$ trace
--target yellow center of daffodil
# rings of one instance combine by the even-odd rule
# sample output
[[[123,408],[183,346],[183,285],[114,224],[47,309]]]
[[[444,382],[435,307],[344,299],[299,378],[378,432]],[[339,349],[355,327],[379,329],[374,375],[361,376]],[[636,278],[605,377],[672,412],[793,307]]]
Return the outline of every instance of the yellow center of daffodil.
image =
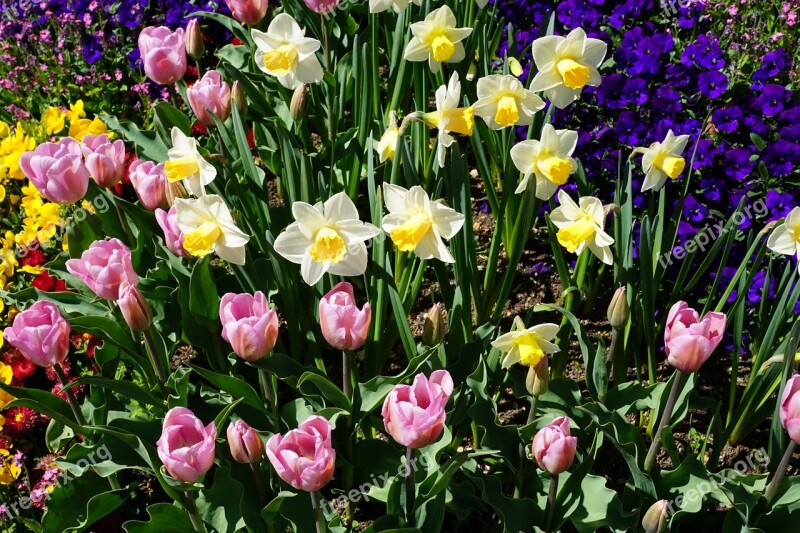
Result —
[[[346,245],[344,240],[337,231],[328,227],[319,230],[315,237],[314,243],[309,252],[312,259],[318,263],[330,262],[336,264],[343,260],[346,254]]]
[[[222,233],[221,229],[215,221],[209,220],[200,225],[198,228],[186,234],[184,240],[184,248],[192,255],[198,257],[204,257],[210,253],[215,243]]]
[[[567,180],[572,171],[572,167],[569,161],[558,157],[548,153],[544,153],[539,158],[536,163],[537,168],[548,180],[557,185],[563,185]]]
[[[519,351],[520,357],[520,363],[532,367],[536,366],[541,360],[545,354],[539,344],[539,336],[529,333],[524,333],[515,339],[515,342]]]
[[[406,252],[413,251],[431,228],[432,222],[429,216],[423,212],[418,212],[409,218],[405,223],[390,231],[390,235],[393,241],[399,250]]]
[[[519,119],[519,113],[516,98],[510,95],[504,95],[499,100],[497,110],[495,117],[495,122],[504,128],[516,124]]]
[[[660,169],[672,179],[677,178],[683,171],[685,167],[685,158],[678,156],[674,156],[662,151],[658,153],[653,163],[656,168]]]
[[[167,161],[164,166],[169,182],[174,183],[189,177],[199,172],[200,170],[198,161],[194,158],[182,158],[178,159]]]
[[[571,89],[581,89],[588,83],[590,76],[589,68],[571,59],[563,59],[557,62],[556,67],[563,80],[564,85]]]
[[[275,50],[265,53],[263,57],[264,67],[274,75],[281,76],[288,74],[292,69],[296,63],[299,55],[296,46],[289,44],[284,44]]]
[[[570,252],[575,252],[580,245],[593,237],[596,232],[592,219],[587,215],[585,215],[567,227],[560,229],[557,234],[557,238],[560,244]]]
[[[442,33],[435,36],[431,42],[431,50],[434,60],[441,63],[450,60],[456,51],[456,46],[448,37],[448,36]]]
[[[443,127],[448,131],[471,136],[473,132],[474,124],[474,106],[467,108],[459,108],[447,109],[440,113],[426,113],[423,119],[427,122],[438,128]]]

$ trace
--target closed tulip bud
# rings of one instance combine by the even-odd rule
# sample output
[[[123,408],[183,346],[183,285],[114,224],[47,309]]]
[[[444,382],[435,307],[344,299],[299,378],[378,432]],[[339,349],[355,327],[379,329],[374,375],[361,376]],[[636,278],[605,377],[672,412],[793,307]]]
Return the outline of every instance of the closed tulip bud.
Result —
[[[547,392],[549,385],[549,367],[547,363],[547,359],[543,358],[537,365],[529,368],[526,378],[526,387],[529,393],[537,397]]]
[[[216,125],[211,113],[215,113],[221,121],[226,120],[230,113],[231,105],[231,91],[227,83],[223,81],[221,74],[216,70],[209,71],[191,87],[187,88],[186,95],[192,110],[200,121],[207,126]]]
[[[430,347],[438,345],[444,341],[446,333],[446,324],[444,316],[444,306],[440,303],[435,303],[426,315],[423,327],[422,340],[425,345]]]
[[[347,282],[341,282],[335,286],[320,300],[319,307],[320,324],[323,336],[330,345],[339,350],[357,350],[365,343],[371,320],[371,308],[368,302],[360,309],[356,306],[352,285]]]
[[[304,2],[308,8],[317,13],[325,15],[330,13],[335,10],[338,5],[339,0],[304,0]]]
[[[248,103],[246,93],[237,79],[233,84],[231,90],[231,98],[233,102],[236,107],[240,117],[244,117],[248,110]]]
[[[264,444],[259,434],[251,427],[242,420],[237,420],[228,426],[227,431],[227,439],[233,459],[240,463],[250,464],[259,462],[262,458],[264,453]]]
[[[660,533],[665,531],[669,504],[667,500],[659,500],[652,505],[647,511],[642,521],[642,526],[646,533]]]
[[[627,302],[626,289],[625,287],[619,287],[614,294],[608,308],[607,314],[608,320],[612,328],[619,329],[624,328],[628,321],[630,314],[629,307]]]
[[[295,89],[290,104],[290,116],[294,121],[298,121],[303,116],[305,111],[307,98],[306,98],[308,90],[307,84],[303,83]]]
[[[570,436],[569,419],[561,415],[555,419],[548,425],[541,429],[535,436],[532,443],[532,451],[537,464],[552,475],[557,475],[569,469],[573,462],[577,444],[577,438]]]
[[[152,310],[149,304],[141,292],[137,287],[124,281],[120,286],[119,291],[119,298],[117,302],[125,320],[132,331],[139,332],[147,330],[152,322]]]
[[[225,0],[231,12],[234,19],[244,24],[255,25],[259,23],[265,16],[268,6],[268,0]]]
[[[725,313],[711,312],[707,313],[701,320],[696,310],[689,308],[687,302],[679,301],[669,311],[665,333],[665,350],[670,365],[684,372],[690,373],[698,370],[708,358],[723,338],[726,322],[726,317]]]
[[[144,64],[144,68],[146,76],[157,84],[171,85],[184,76],[187,67],[185,37],[183,28],[179,28],[173,32],[170,28],[163,26],[159,27],[147,27],[140,33],[138,41],[140,56]]]
[[[185,45],[188,55],[196,60],[201,58],[205,51],[202,32],[200,28],[198,19],[192,19],[188,24],[185,33]]]
[[[246,361],[256,361],[268,355],[275,345],[278,336],[279,324],[277,313],[270,308],[266,296],[259,291],[254,294],[242,294],[228,293],[223,296],[220,302],[219,315],[223,327],[222,334],[223,339],[230,343],[238,356]]]

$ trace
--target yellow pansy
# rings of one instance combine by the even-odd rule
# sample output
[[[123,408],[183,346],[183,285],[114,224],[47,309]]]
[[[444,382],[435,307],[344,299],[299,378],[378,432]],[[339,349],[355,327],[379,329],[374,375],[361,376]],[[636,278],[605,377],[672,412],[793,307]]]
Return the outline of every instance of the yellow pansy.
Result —
[[[96,117],[91,120],[85,118],[72,122],[69,131],[69,136],[79,141],[83,139],[87,135],[100,135],[108,133],[106,125],[98,118]]]
[[[67,117],[71,124],[82,118],[86,117],[86,113],[84,109],[84,104],[82,100],[77,100],[74,104],[70,104],[70,110],[65,113]]]
[[[56,107],[49,107],[42,115],[41,119],[47,135],[53,135],[62,131],[65,126],[65,122],[66,114]]]

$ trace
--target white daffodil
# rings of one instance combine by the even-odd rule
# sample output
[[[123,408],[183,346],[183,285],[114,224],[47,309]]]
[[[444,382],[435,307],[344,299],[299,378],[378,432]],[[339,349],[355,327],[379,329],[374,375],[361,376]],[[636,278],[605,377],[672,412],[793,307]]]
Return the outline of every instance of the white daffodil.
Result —
[[[176,199],[175,203],[178,227],[184,234],[183,248],[192,255],[198,257],[203,257],[211,253],[215,253],[222,259],[234,264],[241,265],[245,264],[245,246],[251,238],[237,227],[228,208],[221,197],[217,195],[206,195],[196,199]]]
[[[685,167],[685,160],[682,156],[689,139],[688,135],[675,136],[670,128],[664,141],[654,143],[648,148],[637,148],[634,153],[643,152],[642,167],[646,175],[642,187],[642,192],[649,190],[658,191],[664,184],[667,178],[676,179],[683,171]]]
[[[578,136],[577,131],[567,130],[555,130],[551,124],[547,124],[543,127],[540,140],[526,140],[515,145],[511,150],[510,154],[515,165],[520,172],[524,173],[524,178],[519,184],[515,192],[519,194],[525,191],[531,174],[535,175],[536,181],[536,197],[542,200],[547,200],[553,196],[558,187],[566,183],[568,177],[577,170],[577,162],[571,157],[576,147]]]
[[[602,82],[598,69],[606,54],[607,45],[599,39],[587,38],[583,29],[575,28],[566,37],[556,36],[547,36],[536,39],[532,46],[533,57],[538,71],[532,82],[530,89],[534,91],[545,91],[548,98],[557,108],[562,109],[576,100],[586,85],[598,86]]]
[[[376,146],[376,151],[378,152],[380,164],[384,162],[388,159],[393,160],[395,155],[396,147],[399,137],[399,129],[394,112],[391,112],[389,126],[383,134]]]
[[[477,85],[477,92],[478,100],[474,105],[476,114],[484,119],[490,128],[496,130],[515,125],[530,125],[533,120],[533,115],[544,107],[544,101],[533,92],[526,89],[516,77],[509,75],[491,75],[479,79]]]
[[[550,217],[555,226],[559,228],[557,235],[558,242],[569,251],[580,255],[586,247],[603,262],[609,265],[613,264],[613,257],[611,253],[610,246],[614,243],[614,239],[604,231],[606,213],[599,199],[592,197],[581,197],[576,205],[566,192],[559,190],[558,195],[560,206],[552,211]]]
[[[170,183],[182,182],[186,190],[194,196],[200,197],[205,194],[205,186],[215,179],[217,172],[215,167],[203,158],[197,149],[196,139],[185,135],[179,128],[173,127],[171,131],[172,148],[168,151],[168,161],[163,165]]]
[[[800,274],[800,207],[794,207],[786,217],[783,224],[775,228],[772,232],[768,240],[767,245],[771,250],[784,255],[796,256],[798,259],[798,271]]]
[[[442,199],[431,201],[427,193],[419,186],[414,186],[409,190],[397,185],[383,183],[384,202],[389,212],[382,220],[382,226],[400,251],[413,252],[422,259],[436,258],[444,262],[453,263],[454,259],[441,238],[452,239],[464,225],[464,215],[445,205]]]
[[[398,14],[404,11],[409,3],[412,2],[416,5],[421,5],[421,0],[369,0],[369,11],[372,13],[378,13],[386,11],[391,8]]]
[[[285,87],[289,89],[294,89],[303,83],[318,83],[323,77],[323,71],[320,63],[315,54],[321,45],[318,40],[305,37],[305,33],[294,19],[287,14],[283,13],[276,16],[270,24],[266,33],[253,29],[252,36],[257,48],[254,59],[260,69],[269,75],[277,77],[278,81]]]
[[[299,201],[292,204],[292,212],[295,220],[275,239],[274,250],[289,261],[301,265],[301,276],[307,284],[312,285],[318,282],[326,272],[342,276],[359,276],[365,272],[368,260],[367,248],[365,242],[379,234],[380,230],[374,225],[360,221],[356,207],[346,193],[340,192],[328,199],[324,204],[320,202],[314,205]]]
[[[411,24],[410,28],[413,35],[405,49],[404,56],[406,60],[415,62],[428,60],[430,69],[434,73],[438,73],[441,63],[457,63],[465,58],[465,50],[462,41],[471,34],[473,28],[456,28],[457,20],[451,9],[446,5],[430,12],[424,21]]]
[[[458,75],[455,71],[450,79],[448,86],[440,85],[435,94],[437,111],[424,114],[423,120],[434,127],[438,128],[438,135],[437,158],[440,168],[444,167],[447,150],[455,141],[450,132],[471,136],[473,132],[475,107],[459,108],[461,86]]]
[[[546,355],[560,351],[559,347],[552,342],[559,330],[559,325],[552,323],[545,323],[525,329],[521,328],[502,335],[492,342],[492,346],[507,354],[502,361],[502,367],[507,368],[518,362],[529,367],[535,367]]]

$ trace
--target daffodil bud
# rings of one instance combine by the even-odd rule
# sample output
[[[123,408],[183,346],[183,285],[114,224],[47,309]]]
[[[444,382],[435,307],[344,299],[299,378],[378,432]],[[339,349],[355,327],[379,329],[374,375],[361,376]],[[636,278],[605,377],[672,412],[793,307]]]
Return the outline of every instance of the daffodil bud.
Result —
[[[246,115],[248,108],[248,104],[247,97],[244,90],[238,80],[235,80],[232,86],[231,93],[231,97],[233,102],[236,107],[240,117],[244,117]]]
[[[430,347],[435,346],[444,341],[446,333],[446,324],[444,316],[444,305],[436,302],[428,312],[425,317],[422,336],[422,340],[425,345]]]
[[[530,394],[538,397],[547,392],[549,384],[549,369],[547,359],[543,358],[538,364],[532,367],[529,367],[526,379],[526,388]]]
[[[624,328],[629,319],[630,313],[629,307],[627,302],[626,289],[625,287],[619,287],[616,291],[613,296],[607,312],[608,321],[613,328],[618,329]]]
[[[200,28],[198,19],[194,18],[188,23],[185,34],[185,44],[186,50],[189,56],[196,60],[201,58],[205,51],[202,32]]]
[[[647,511],[642,521],[642,528],[648,533],[660,533],[664,531],[666,527],[668,508],[669,504],[667,500],[659,500],[652,505]]]
[[[302,117],[305,111],[307,98],[306,98],[308,89],[305,83],[296,88],[293,94],[290,105],[290,115],[292,120],[297,121]]]
[[[522,75],[523,71],[523,67],[517,59],[513,57],[509,57],[508,62],[509,70],[511,74],[518,78]]]

